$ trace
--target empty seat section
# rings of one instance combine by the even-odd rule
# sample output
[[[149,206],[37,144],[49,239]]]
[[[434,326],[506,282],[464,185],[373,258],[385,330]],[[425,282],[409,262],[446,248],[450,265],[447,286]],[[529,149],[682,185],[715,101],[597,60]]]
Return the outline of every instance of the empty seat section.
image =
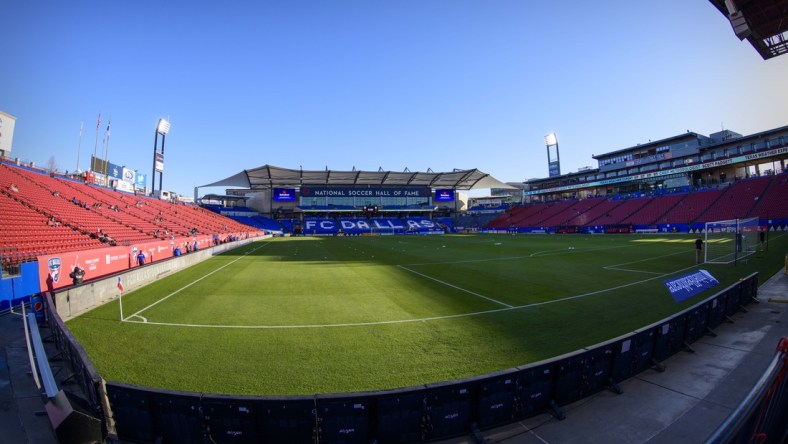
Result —
[[[623,221],[642,208],[652,200],[651,198],[636,198],[627,200],[615,201],[619,203],[618,205],[611,208],[605,208],[605,212],[598,217],[590,221],[590,223],[583,225],[621,225],[625,224]]]
[[[784,173],[773,177],[772,182],[758,202],[748,215],[749,217],[772,218],[788,218],[788,184],[788,173]]]
[[[561,207],[560,211],[556,211],[549,217],[537,223],[536,226],[545,226],[549,227],[563,225],[567,225],[569,220],[574,218],[582,214],[606,200],[602,198],[592,198],[580,201],[569,201],[563,204],[558,204],[554,205]]]
[[[687,194],[686,198],[677,203],[671,210],[657,221],[657,223],[692,223],[718,199],[720,198],[723,192],[722,190],[705,190]]]
[[[756,205],[772,179],[772,177],[760,177],[749,179],[736,182],[728,188],[722,196],[698,218],[697,222],[704,222],[745,218]]]
[[[586,211],[576,215],[567,221],[565,225],[578,226],[583,226],[595,224],[595,220],[608,215],[624,202],[621,200],[615,200],[613,201],[602,199],[602,202]]]
[[[165,233],[180,236],[188,235],[195,227],[202,234],[220,234],[226,232],[240,232],[257,231],[251,227],[193,205],[178,204],[80,183],[69,179],[55,177],[13,165],[0,163],[0,210],[3,216],[0,220],[0,253],[3,257],[3,264],[35,259],[36,255],[99,248],[107,245],[95,238],[99,228],[120,245],[165,238]]]
[[[628,217],[624,218],[620,224],[641,225],[650,225],[658,222],[673,208],[689,195],[685,193],[676,193],[678,194],[665,195],[652,198],[647,198],[647,203]]]

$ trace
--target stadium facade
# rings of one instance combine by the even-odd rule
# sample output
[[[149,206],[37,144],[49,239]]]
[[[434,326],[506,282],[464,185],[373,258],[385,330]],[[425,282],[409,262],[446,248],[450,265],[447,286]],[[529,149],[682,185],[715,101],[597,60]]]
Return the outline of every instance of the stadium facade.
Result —
[[[315,235],[360,234],[440,233],[450,229],[452,216],[458,213],[465,205],[460,192],[473,189],[509,188],[510,186],[477,169],[465,170],[456,169],[450,172],[372,171],[297,170],[266,165],[245,171],[203,187],[234,186],[223,196],[208,195],[201,199],[202,205],[240,221],[266,230]]]
[[[688,191],[692,189],[712,187],[755,176],[778,174],[785,171],[786,159],[788,155],[788,125],[770,130],[746,136],[729,130],[725,130],[706,136],[691,131],[664,139],[593,156],[598,163],[597,168],[586,168],[577,172],[555,177],[526,181],[523,202],[534,202],[618,195],[634,195],[682,188]]]
[[[788,211],[780,203],[788,154],[788,125],[745,136],[730,130],[723,130],[707,136],[691,131],[663,139],[592,156],[597,162],[597,168],[585,167],[575,172],[517,183],[504,183],[478,170],[456,170],[447,173],[375,171],[307,171],[264,165],[204,186],[232,186],[224,196],[207,195],[201,201],[215,211],[266,230],[308,234],[342,234],[506,230],[526,232],[691,232],[702,230],[704,223],[727,218],[757,217],[764,220],[761,226],[782,230],[788,226]],[[468,199],[462,192],[479,188],[492,190],[489,197]],[[526,207],[532,208],[533,218],[519,217],[517,212]],[[747,203],[733,207],[726,201],[732,199]]]

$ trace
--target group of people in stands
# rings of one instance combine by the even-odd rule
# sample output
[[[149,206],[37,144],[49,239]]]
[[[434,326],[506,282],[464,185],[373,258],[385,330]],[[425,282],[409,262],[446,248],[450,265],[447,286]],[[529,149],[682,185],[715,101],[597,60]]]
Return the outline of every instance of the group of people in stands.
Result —
[[[90,206],[87,202],[83,202],[76,198],[77,197],[72,197],[71,202],[75,205],[83,208],[87,210],[91,209],[90,208]]]
[[[91,234],[91,238],[98,239],[100,242],[105,243],[112,245],[116,245],[116,241],[100,228],[99,229],[98,227],[96,232]]]
[[[177,257],[186,254],[190,253],[199,249],[198,243],[195,240],[193,244],[187,241],[182,249],[180,244],[174,247],[173,251],[173,255]]]

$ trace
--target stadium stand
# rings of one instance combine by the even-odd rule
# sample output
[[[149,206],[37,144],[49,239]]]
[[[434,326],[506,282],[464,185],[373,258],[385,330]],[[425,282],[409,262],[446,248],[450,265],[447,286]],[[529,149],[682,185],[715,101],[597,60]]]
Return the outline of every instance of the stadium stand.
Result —
[[[556,207],[561,207],[561,209],[549,217],[537,223],[537,225],[546,226],[550,226],[569,225],[568,221],[582,214],[603,202],[605,200],[598,197],[584,200],[557,204]]]
[[[654,230],[657,225],[683,226],[685,232],[688,227],[709,221],[753,217],[764,219],[788,219],[788,208],[785,204],[785,196],[788,191],[788,174],[755,177],[728,183],[718,188],[702,189],[684,193],[685,188],[679,188],[679,193],[644,196],[640,193],[633,193],[634,197],[626,198],[620,195],[613,199],[595,198],[523,205],[513,207],[505,213],[497,216],[482,228],[488,230],[516,229],[523,231],[538,228],[571,232],[568,228],[605,228],[607,232],[628,232],[630,227],[639,230],[649,227]],[[469,226],[462,223],[474,222],[473,216],[453,217],[455,226]]]
[[[705,222],[723,220],[728,220],[747,217],[765,191],[772,179],[771,177],[759,177],[735,182],[725,190],[723,195],[696,220],[699,222]]]
[[[770,184],[756,205],[747,216],[751,217],[756,216],[762,218],[788,218],[788,205],[786,205],[786,196],[788,196],[788,173],[784,173],[774,177]]]
[[[723,195],[723,190],[704,190],[702,191],[690,193],[667,213],[657,221],[657,222],[672,224],[693,222]]]
[[[597,225],[622,225],[626,224],[624,221],[649,203],[652,199],[642,198],[619,201],[617,206],[616,204],[610,208],[605,208],[605,212],[596,218],[591,219],[590,223]]]
[[[604,217],[609,219],[613,219],[610,213],[625,202],[621,200],[604,200],[599,204],[594,206],[587,211],[581,213],[570,219],[566,223],[566,225],[586,226],[593,224],[605,225],[606,223],[597,223],[596,220]],[[617,223],[617,219],[609,223]]]
[[[99,248],[109,245],[128,245],[132,243],[198,234],[215,234],[251,231],[254,227],[242,224],[199,207],[167,202],[84,184],[68,179],[3,163],[0,167],[0,206],[3,216],[0,221],[0,253],[4,269],[12,270],[22,262],[35,260],[39,255]]]
[[[302,227],[303,233],[309,235],[334,235],[338,233],[338,226],[334,219],[326,218],[305,218]]]
[[[652,198],[640,198],[647,201],[641,208],[628,217],[621,221],[622,224],[643,225],[649,225],[655,223],[687,196],[684,192],[680,194],[665,195]]]

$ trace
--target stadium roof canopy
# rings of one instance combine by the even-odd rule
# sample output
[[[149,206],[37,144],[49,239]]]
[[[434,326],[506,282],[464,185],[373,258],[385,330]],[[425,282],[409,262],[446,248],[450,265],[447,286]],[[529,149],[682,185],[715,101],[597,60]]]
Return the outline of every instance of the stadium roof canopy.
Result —
[[[730,22],[737,37],[741,40],[747,39],[764,60],[788,53],[788,0],[709,0]]]
[[[509,189],[513,187],[494,178],[490,175],[475,169],[440,173],[430,172],[417,172],[369,171],[299,170],[282,168],[270,165],[265,165],[257,168],[245,170],[225,179],[198,187],[216,187],[225,186],[264,190],[275,187],[302,186],[384,186],[426,186],[436,188],[449,188],[462,190],[496,188]]]

